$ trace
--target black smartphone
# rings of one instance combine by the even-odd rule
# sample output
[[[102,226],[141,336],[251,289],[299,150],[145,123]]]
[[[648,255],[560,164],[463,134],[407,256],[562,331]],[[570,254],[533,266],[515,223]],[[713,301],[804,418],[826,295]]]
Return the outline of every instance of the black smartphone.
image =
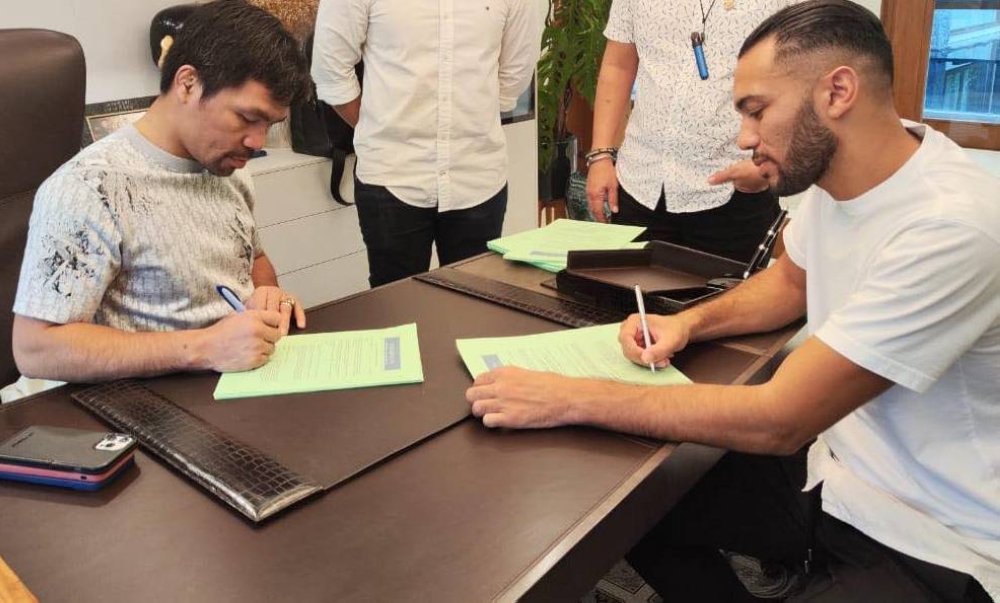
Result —
[[[88,490],[100,489],[134,462],[134,454],[137,444],[136,439],[127,434],[46,426],[31,426],[0,443],[0,478],[26,482]]]

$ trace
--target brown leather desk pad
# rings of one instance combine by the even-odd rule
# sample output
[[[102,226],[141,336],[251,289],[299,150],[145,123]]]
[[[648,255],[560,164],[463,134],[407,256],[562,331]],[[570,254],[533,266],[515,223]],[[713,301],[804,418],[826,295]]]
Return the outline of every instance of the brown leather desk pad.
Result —
[[[42,600],[237,600],[411,600],[482,601],[494,599],[556,600],[583,592],[719,455],[687,443],[678,448],[591,429],[564,429],[524,432],[490,431],[473,421],[460,422],[468,411],[463,395],[470,381],[455,350],[454,338],[526,334],[559,328],[546,321],[412,280],[334,303],[309,314],[309,329],[373,328],[417,319],[425,373],[425,384],[334,393],[329,398],[312,394],[219,403],[209,397],[215,376],[172,376],[146,381],[150,387],[249,444],[272,453],[286,465],[330,480],[349,471],[355,478],[273,521],[253,527],[147,454],[139,453],[137,466],[101,493],[83,493],[0,482],[0,538],[8,564]],[[100,423],[69,401],[69,394],[80,387],[67,387],[0,408],[0,438],[30,423],[100,428]],[[748,351],[710,344],[693,347],[676,360],[694,380],[723,383],[747,381],[764,369],[768,359]],[[350,468],[384,444],[388,433],[419,433],[418,425],[454,416],[456,425],[359,474]]]

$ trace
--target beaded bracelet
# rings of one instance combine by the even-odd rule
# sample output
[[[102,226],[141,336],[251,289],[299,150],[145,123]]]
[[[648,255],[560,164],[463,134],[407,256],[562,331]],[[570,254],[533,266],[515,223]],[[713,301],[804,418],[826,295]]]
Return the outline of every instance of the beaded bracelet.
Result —
[[[588,167],[596,161],[603,159],[605,157],[609,157],[614,163],[617,159],[618,147],[603,147],[594,149],[584,155]]]
[[[586,158],[586,165],[589,169],[593,164],[606,159],[615,162],[615,157],[610,153],[602,153],[597,155]]]
[[[594,156],[601,154],[609,154],[616,157],[618,151],[618,147],[603,147],[593,149],[584,155],[588,159]]]

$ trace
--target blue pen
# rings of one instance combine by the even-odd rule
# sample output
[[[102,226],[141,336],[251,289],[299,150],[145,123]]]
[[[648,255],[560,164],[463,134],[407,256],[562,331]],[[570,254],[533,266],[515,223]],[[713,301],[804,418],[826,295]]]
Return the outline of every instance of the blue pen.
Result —
[[[216,290],[236,312],[242,312],[246,309],[238,296],[229,288],[223,285],[217,285]]]

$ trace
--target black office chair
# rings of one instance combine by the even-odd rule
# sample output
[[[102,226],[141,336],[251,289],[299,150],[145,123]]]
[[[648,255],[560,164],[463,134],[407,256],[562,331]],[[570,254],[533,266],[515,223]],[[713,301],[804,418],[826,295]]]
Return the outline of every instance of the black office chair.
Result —
[[[19,377],[11,349],[13,315],[12,310],[26,239],[29,218],[36,189],[57,167],[69,159],[79,150],[83,125],[85,94],[85,66],[82,48],[74,38],[65,34],[37,29],[0,29],[0,122],[0,253],[4,259],[0,264],[0,342],[0,386],[12,382]]]

